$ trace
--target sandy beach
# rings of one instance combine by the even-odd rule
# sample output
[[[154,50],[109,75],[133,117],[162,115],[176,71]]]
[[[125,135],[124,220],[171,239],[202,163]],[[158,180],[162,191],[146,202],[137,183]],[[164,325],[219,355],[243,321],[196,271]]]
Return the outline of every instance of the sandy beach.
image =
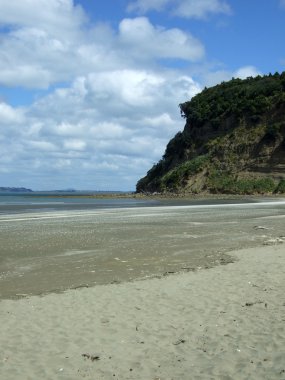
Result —
[[[1,380],[52,379],[140,379],[144,380],[197,379],[285,379],[285,244],[277,244],[231,252],[237,260],[233,263],[187,273],[170,275],[159,279],[104,285],[86,289],[70,290],[61,294],[50,294],[43,297],[36,296],[19,300],[3,300],[0,304],[0,337],[1,345],[0,352]]]
[[[70,212],[56,213],[4,215],[0,218],[0,232],[2,263],[0,314],[0,380],[64,379],[121,380],[190,380],[194,379],[285,380],[285,263],[284,200],[254,204],[184,207],[159,207],[74,213]]]

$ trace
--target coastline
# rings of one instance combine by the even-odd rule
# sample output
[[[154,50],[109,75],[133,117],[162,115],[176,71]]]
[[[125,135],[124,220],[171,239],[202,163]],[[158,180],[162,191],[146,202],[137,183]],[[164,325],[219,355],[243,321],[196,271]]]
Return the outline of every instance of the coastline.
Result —
[[[257,193],[255,194],[239,194],[217,193],[201,192],[196,194],[194,193],[185,193],[181,192],[177,193],[173,192],[157,193],[156,192],[152,193],[118,192],[95,193],[91,191],[84,194],[76,193],[65,193],[56,192],[49,195],[48,192],[43,194],[35,192],[35,194],[31,193],[27,194],[30,198],[34,197],[38,197],[67,198],[79,198],[106,199],[123,199],[128,198],[153,200],[171,200],[175,199],[194,200],[232,200],[230,199],[243,200],[247,199],[250,200],[275,199],[284,199],[284,194],[280,193],[272,194],[274,193],[262,194]]]
[[[105,285],[84,289],[70,290],[60,294],[50,294],[43,297],[35,296],[15,301],[2,300],[0,304],[1,373],[5,380],[16,380],[32,378],[51,379],[67,379],[94,378],[102,380],[117,379],[131,380],[140,379],[162,380],[215,379],[285,379],[284,357],[285,321],[284,315],[285,309],[284,296],[285,288],[284,269],[285,263],[284,244],[277,244],[229,252],[238,259],[233,263],[187,273],[176,274],[158,279]]]

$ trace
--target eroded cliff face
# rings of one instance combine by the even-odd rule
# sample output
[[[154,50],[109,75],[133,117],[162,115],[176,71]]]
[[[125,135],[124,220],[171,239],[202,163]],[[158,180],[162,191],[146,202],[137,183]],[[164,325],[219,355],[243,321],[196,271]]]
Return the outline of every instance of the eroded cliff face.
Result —
[[[176,192],[197,193],[201,192],[228,193],[262,193],[285,192],[285,74],[248,79],[244,81],[236,80],[205,90],[190,101],[181,105],[181,111],[187,121],[184,130],[176,135],[168,144],[162,160],[151,168],[145,177],[140,180],[137,185],[137,192]]]

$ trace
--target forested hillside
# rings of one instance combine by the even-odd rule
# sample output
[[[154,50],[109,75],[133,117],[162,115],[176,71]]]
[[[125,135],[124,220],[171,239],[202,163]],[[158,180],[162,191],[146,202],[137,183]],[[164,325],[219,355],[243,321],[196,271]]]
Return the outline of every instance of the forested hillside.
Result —
[[[284,73],[245,79],[235,79],[210,88],[206,88],[190,100],[180,105],[181,115],[186,121],[185,129],[169,141],[164,155],[161,160],[148,171],[147,175],[137,183],[137,192],[169,192],[198,193],[202,192],[244,194],[265,193],[285,193],[285,71]]]

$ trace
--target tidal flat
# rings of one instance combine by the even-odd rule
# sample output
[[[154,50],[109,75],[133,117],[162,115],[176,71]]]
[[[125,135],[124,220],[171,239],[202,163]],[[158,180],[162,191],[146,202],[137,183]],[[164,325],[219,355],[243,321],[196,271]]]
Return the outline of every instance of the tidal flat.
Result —
[[[41,295],[53,292],[61,292],[69,289],[167,276],[177,272],[190,272],[234,261],[230,254],[232,250],[282,243],[285,238],[285,199],[272,199],[255,203],[239,203],[182,205],[102,209],[37,211],[21,213],[0,215],[0,299],[15,299],[32,295]]]

